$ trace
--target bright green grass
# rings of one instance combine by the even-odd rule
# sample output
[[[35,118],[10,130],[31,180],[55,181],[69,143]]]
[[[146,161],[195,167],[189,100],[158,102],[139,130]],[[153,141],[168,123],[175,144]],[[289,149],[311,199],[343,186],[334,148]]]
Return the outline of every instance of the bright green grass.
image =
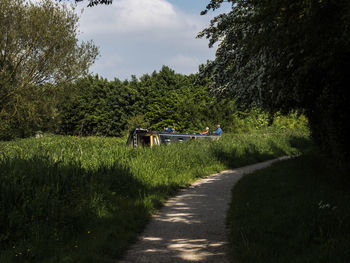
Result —
[[[326,160],[315,154],[307,154],[300,157],[275,164],[271,167],[246,176],[237,184],[233,190],[232,202],[228,217],[228,223],[230,228],[231,260],[236,263],[271,263],[307,263],[350,263],[350,181],[348,176],[328,165]]]
[[[306,134],[282,134],[256,133],[254,134],[226,135],[218,141],[194,141],[156,147],[152,149],[144,148],[134,149],[125,147],[125,141],[117,138],[98,138],[94,137],[84,138],[57,136],[19,140],[14,142],[0,142],[0,262],[108,262],[121,257],[127,248],[136,238],[151,216],[167,198],[199,178],[230,167],[236,167],[284,155],[299,154],[301,148],[309,142]]]

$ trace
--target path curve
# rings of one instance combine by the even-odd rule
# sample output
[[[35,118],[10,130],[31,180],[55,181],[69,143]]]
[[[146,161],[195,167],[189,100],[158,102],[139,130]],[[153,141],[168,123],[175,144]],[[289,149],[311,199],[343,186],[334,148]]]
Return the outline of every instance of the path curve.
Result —
[[[138,242],[133,245],[128,251],[124,259],[119,263],[163,263],[214,262],[227,263],[230,261],[226,258],[227,242],[227,236],[225,224],[226,215],[231,197],[231,189],[243,175],[268,166],[277,161],[286,159],[290,157],[281,157],[275,159],[211,175],[194,183],[190,187],[179,192],[178,195],[168,200],[166,203],[152,219],[140,237]]]

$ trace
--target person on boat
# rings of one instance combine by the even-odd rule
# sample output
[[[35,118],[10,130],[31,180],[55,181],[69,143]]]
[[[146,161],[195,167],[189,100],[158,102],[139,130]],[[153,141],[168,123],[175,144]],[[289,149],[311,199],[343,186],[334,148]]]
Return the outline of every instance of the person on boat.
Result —
[[[209,127],[206,127],[205,130],[206,131],[199,134],[203,135],[209,135]]]
[[[218,135],[221,136],[222,134],[222,128],[221,130],[219,123],[216,127],[218,128],[213,132],[214,135]]]

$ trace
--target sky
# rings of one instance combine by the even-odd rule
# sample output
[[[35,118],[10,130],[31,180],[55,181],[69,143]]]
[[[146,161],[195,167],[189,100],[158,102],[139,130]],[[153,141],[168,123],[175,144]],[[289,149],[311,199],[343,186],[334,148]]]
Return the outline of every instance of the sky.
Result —
[[[196,39],[197,34],[209,25],[210,19],[219,13],[212,12],[202,17],[199,12],[203,11],[210,0],[113,0],[113,5],[102,5],[91,8],[86,7],[87,1],[80,2],[77,7],[77,11],[80,15],[80,33],[78,37],[81,40],[93,40],[100,50],[100,55],[90,71],[110,80],[117,78],[122,80],[127,79],[132,75],[139,77],[147,73],[160,70],[163,65],[169,66],[178,73],[187,74],[198,72],[198,66],[215,57],[215,48],[209,48],[207,39]],[[219,11],[222,12],[228,9],[228,5]],[[82,15],[79,13],[83,9]]]

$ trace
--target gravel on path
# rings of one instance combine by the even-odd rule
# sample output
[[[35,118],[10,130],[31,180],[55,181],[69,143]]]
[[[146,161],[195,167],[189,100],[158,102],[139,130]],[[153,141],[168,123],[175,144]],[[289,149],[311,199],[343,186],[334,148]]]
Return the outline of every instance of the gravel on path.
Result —
[[[167,263],[212,262],[227,263],[231,261],[226,257],[227,247],[227,231],[225,221],[227,212],[231,198],[231,189],[243,175],[268,166],[275,162],[289,157],[282,157],[276,159],[223,172],[209,176],[194,183],[190,187],[179,192],[178,195],[168,200],[166,203],[152,219],[140,237],[138,242],[133,245],[128,251],[124,259],[119,263]]]

